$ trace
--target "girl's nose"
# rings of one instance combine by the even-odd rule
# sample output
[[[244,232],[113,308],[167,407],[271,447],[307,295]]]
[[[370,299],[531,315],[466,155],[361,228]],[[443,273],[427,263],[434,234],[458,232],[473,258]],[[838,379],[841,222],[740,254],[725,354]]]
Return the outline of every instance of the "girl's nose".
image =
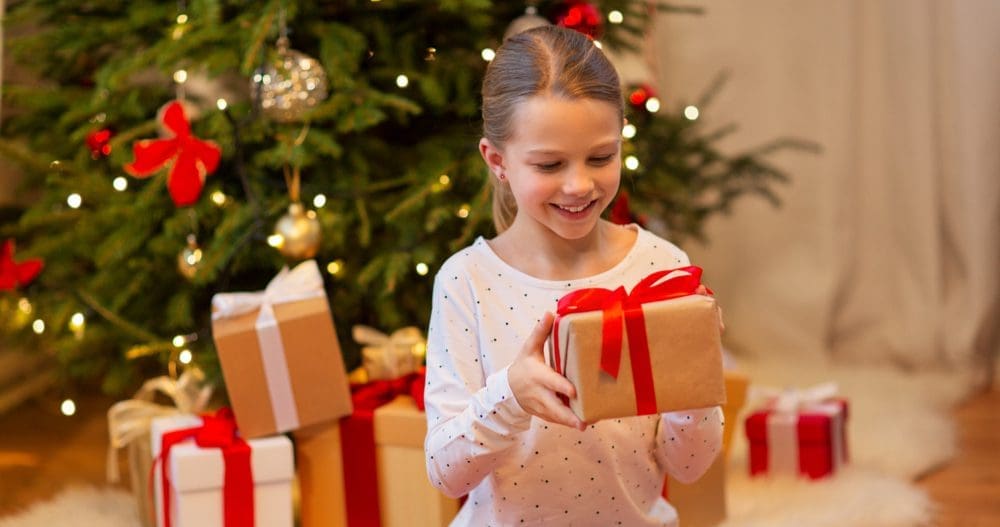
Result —
[[[595,186],[593,178],[588,174],[586,169],[578,168],[566,172],[563,183],[563,191],[566,195],[575,196],[585,196],[591,193]]]

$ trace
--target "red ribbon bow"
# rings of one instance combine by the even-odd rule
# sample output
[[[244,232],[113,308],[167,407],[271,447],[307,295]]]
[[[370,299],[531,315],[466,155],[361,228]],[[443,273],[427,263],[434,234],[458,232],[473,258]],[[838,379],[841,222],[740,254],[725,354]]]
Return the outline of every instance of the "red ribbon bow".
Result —
[[[43,267],[43,261],[40,259],[31,259],[25,260],[19,263],[14,261],[14,254],[15,248],[13,239],[8,239],[3,244],[2,249],[0,249],[0,291],[11,291],[31,283],[41,271]]]
[[[170,161],[174,160],[168,176],[168,189],[176,206],[186,206],[195,203],[200,195],[205,177],[216,170],[221,157],[221,150],[214,142],[202,140],[192,135],[188,121],[181,103],[175,100],[167,104],[162,111],[161,120],[165,128],[174,135],[170,139],[140,140],[133,144],[134,161],[124,166],[125,171],[134,177],[146,178],[162,168]]]
[[[562,360],[559,348],[559,323],[565,315],[576,313],[601,310],[603,315],[602,333],[601,369],[617,380],[621,363],[624,325],[627,332],[638,415],[652,414],[657,412],[655,393],[648,342],[642,304],[694,294],[700,284],[702,269],[696,266],[688,266],[680,268],[655,272],[644,278],[627,294],[623,286],[613,290],[598,288],[589,288],[573,291],[559,300],[554,328],[554,369],[562,374]]]
[[[231,409],[225,406],[214,415],[201,416],[204,423],[200,426],[176,430],[164,434],[161,439],[162,449],[154,464],[154,470],[157,463],[165,463],[168,459],[173,446],[193,437],[198,446],[204,448],[218,448],[222,450],[225,468],[223,493],[224,521],[225,527],[249,527],[254,525],[254,488],[251,465],[251,448],[245,440],[238,436],[235,418]],[[169,470],[164,466],[162,470],[162,495],[164,527],[171,527],[170,485],[168,476]]]
[[[419,410],[424,411],[424,398],[425,370],[421,370],[393,380],[382,380],[351,386],[354,414],[341,420],[341,445],[345,480],[351,483],[345,486],[347,522],[350,527],[379,527],[381,523],[379,503],[374,430],[374,411],[379,407],[390,402],[399,395],[413,395]]]

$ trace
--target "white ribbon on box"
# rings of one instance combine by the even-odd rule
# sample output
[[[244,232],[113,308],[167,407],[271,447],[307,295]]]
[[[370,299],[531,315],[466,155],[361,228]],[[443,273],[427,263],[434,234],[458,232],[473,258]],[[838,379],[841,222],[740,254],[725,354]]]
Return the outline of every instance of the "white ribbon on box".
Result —
[[[838,395],[839,389],[835,382],[827,382],[804,389],[787,388],[783,389],[752,387],[751,400],[765,400],[767,405],[772,411],[766,418],[766,436],[768,452],[768,473],[775,474],[798,475],[800,471],[799,460],[799,442],[797,428],[800,412],[817,413],[830,416],[833,431],[842,429],[843,414],[841,405],[831,400]],[[833,461],[832,465],[835,469],[843,463],[844,439],[841,433],[831,433]]]
[[[235,317],[260,309],[255,325],[276,427],[279,431],[298,428],[299,421],[282,341],[273,307],[275,305],[325,296],[322,279],[316,260],[307,260],[290,270],[285,266],[267,286],[265,291],[215,294],[212,301],[214,320]]]
[[[362,350],[363,365],[369,381],[395,379],[415,371],[419,368],[426,341],[420,329],[413,326],[405,327],[397,330],[388,335],[374,328],[363,325],[355,325],[352,329],[352,335],[355,341],[364,346]]]
[[[120,480],[120,471],[117,458],[117,450],[125,447],[137,439],[150,432],[151,421],[157,417],[182,414],[197,414],[204,410],[211,396],[213,388],[203,384],[204,374],[196,368],[189,368],[176,380],[163,376],[146,381],[131,399],[116,403],[108,410],[108,425],[110,440],[106,470],[108,480],[114,484]],[[159,405],[153,402],[157,393],[162,393],[173,402],[174,406]]]

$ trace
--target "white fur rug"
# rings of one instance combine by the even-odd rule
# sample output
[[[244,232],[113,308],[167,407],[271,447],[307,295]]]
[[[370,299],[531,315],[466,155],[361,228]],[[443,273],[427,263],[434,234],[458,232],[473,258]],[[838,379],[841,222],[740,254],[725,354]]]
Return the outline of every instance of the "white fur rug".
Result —
[[[948,411],[968,392],[968,380],[943,374],[908,375],[886,369],[832,366],[813,361],[794,364],[740,360],[737,365],[758,385],[805,387],[828,380],[837,381],[850,402],[848,426],[850,465],[834,478],[813,482],[789,479],[748,478],[746,461],[747,449],[740,419],[729,464],[727,491],[729,518],[721,527],[924,527],[933,524],[933,505],[924,492],[911,483],[914,478],[948,461],[954,453],[955,432]],[[68,488],[50,502],[38,504],[18,516],[0,519],[0,527],[135,527],[139,524],[130,494],[120,489]]]

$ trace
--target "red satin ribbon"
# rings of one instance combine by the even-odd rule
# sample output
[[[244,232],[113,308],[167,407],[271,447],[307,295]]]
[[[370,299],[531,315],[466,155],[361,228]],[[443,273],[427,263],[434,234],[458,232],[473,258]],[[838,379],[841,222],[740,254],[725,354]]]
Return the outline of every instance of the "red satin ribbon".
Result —
[[[200,426],[176,430],[164,434],[161,439],[162,449],[154,464],[154,471],[157,462],[164,464],[169,458],[172,447],[192,437],[200,448],[221,448],[224,459],[224,482],[223,491],[224,525],[228,527],[248,527],[254,525],[254,488],[251,465],[251,448],[245,440],[237,435],[237,429],[234,415],[229,407],[218,410],[216,414],[202,416],[203,424]],[[164,527],[171,527],[170,485],[167,466],[162,467],[162,495]]]
[[[424,396],[425,372],[422,370],[393,380],[381,380],[351,387],[354,411],[352,415],[341,420],[341,446],[345,481],[350,482],[345,488],[347,520],[350,527],[381,527],[381,522],[378,495],[377,465],[374,432],[374,413],[377,408],[388,403],[400,395],[412,395],[419,409],[424,411]]]
[[[601,310],[602,314],[602,344],[600,361],[601,369],[617,380],[620,369],[623,339],[623,324],[627,333],[638,415],[652,414],[657,412],[654,383],[642,304],[694,294],[700,284],[702,269],[696,266],[687,266],[680,268],[660,271],[650,274],[642,280],[627,295],[623,286],[613,290],[598,288],[589,288],[573,291],[561,298],[557,305],[557,315],[554,325],[554,369],[559,373],[563,373],[559,345],[559,324],[563,317],[569,314]],[[683,272],[660,282],[665,276],[678,271]]]

